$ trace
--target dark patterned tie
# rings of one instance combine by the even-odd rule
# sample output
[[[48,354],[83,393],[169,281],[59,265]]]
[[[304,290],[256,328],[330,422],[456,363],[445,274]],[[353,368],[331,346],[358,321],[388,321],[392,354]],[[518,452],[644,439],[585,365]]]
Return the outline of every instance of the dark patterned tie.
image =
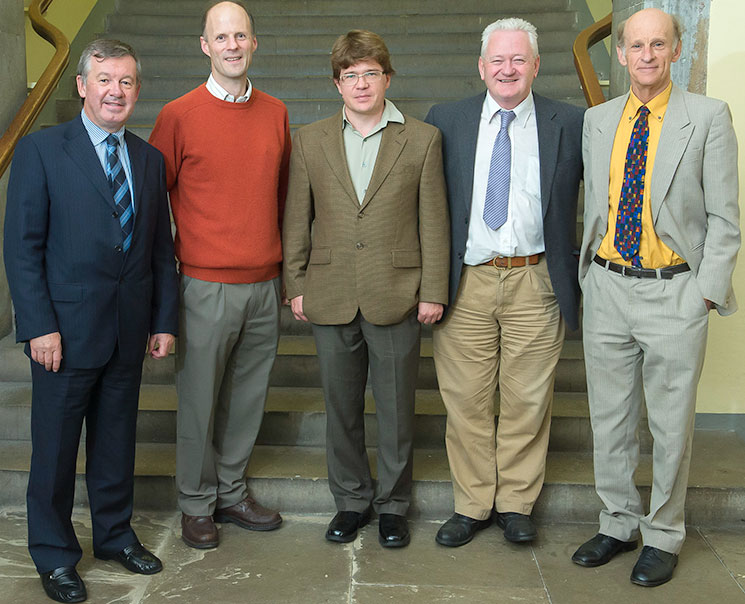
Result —
[[[646,106],[642,106],[639,111],[639,115],[634,126],[627,150],[624,177],[618,208],[614,245],[624,259],[631,262],[632,266],[640,267],[639,249],[641,234],[641,222],[649,131],[648,120],[649,110]]]
[[[511,144],[508,132],[508,126],[515,117],[515,113],[511,111],[500,110],[501,125],[493,146],[484,204],[483,219],[491,229],[496,230],[507,221],[508,213],[511,167]]]
[[[117,147],[120,139],[111,133],[106,139],[107,151],[107,160],[106,173],[118,211],[123,240],[122,248],[126,252],[129,248],[132,240],[133,220],[133,213],[130,190],[123,167],[117,153]]]

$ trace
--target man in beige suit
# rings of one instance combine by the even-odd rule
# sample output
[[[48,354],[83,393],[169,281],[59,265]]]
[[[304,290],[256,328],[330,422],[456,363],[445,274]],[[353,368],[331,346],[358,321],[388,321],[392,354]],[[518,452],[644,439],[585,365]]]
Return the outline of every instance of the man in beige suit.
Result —
[[[631,93],[587,110],[584,127],[585,203],[584,232],[580,262],[580,281],[584,296],[583,332],[594,447],[596,489],[605,506],[600,515],[600,532],[576,551],[572,559],[579,565],[593,567],[607,563],[615,554],[635,549],[640,535],[644,546],[630,577],[634,584],[653,587],[671,579],[685,537],[684,508],[691,454],[697,385],[704,360],[709,309],[726,316],[737,310],[731,280],[740,243],[736,139],[726,103],[686,92],[671,84],[670,67],[681,55],[680,28],[675,18],[657,9],[644,9],[619,26],[617,55],[620,63],[629,69]],[[644,399],[653,440],[653,480],[649,510],[646,515],[633,477],[639,458],[637,427]]]
[[[345,106],[334,116],[299,129],[295,139],[284,222],[283,243],[285,287],[295,318],[312,323],[319,359],[327,413],[327,458],[330,486],[338,511],[326,531],[327,540],[344,543],[355,539],[358,529],[369,521],[371,506],[379,516],[379,541],[385,547],[403,547],[410,539],[406,518],[412,483],[412,449],[415,384],[418,370],[420,323],[431,324],[441,318],[448,294],[449,226],[441,152],[441,137],[438,129],[400,113],[384,96],[394,72],[384,41],[372,32],[353,30],[337,39],[331,53],[333,78]],[[373,486],[365,447],[364,398],[369,363],[378,426],[377,484]]]

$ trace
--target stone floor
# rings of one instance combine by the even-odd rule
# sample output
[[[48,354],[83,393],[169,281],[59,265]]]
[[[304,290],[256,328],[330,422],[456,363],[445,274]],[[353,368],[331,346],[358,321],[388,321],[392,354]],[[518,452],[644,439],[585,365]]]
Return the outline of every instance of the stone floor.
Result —
[[[440,547],[433,540],[439,523],[428,521],[412,522],[412,545],[400,550],[385,550],[378,545],[375,522],[363,530],[356,542],[345,545],[330,544],[322,538],[328,518],[310,515],[288,515],[282,528],[270,533],[248,532],[230,524],[220,527],[221,545],[216,550],[197,551],[181,543],[178,513],[151,512],[139,514],[133,522],[140,538],[164,560],[165,571],[149,578],[130,574],[115,563],[93,559],[90,548],[90,521],[83,508],[73,515],[84,553],[78,568],[88,587],[89,602],[133,604],[146,603],[337,603],[376,604],[384,602],[426,603],[453,602],[496,603],[508,602],[565,604],[602,603],[745,603],[745,526],[713,529],[691,527],[673,582],[651,590],[632,585],[628,578],[636,557],[635,553],[623,554],[604,567],[589,570],[570,563],[570,555],[578,544],[595,533],[593,524],[555,524],[540,527],[540,537],[531,547],[508,544],[495,526],[480,533],[470,545],[455,549]],[[26,549],[25,512],[19,508],[0,509],[0,595],[2,601],[22,604],[47,602]]]

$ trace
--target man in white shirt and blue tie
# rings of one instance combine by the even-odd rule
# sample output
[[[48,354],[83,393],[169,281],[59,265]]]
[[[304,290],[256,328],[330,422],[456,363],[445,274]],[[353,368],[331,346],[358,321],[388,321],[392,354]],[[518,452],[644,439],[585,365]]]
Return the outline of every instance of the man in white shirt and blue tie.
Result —
[[[449,303],[444,320],[434,329],[434,356],[440,391],[448,413],[446,442],[454,490],[454,514],[440,529],[435,540],[440,544],[453,547],[466,544],[495,517],[509,542],[532,542],[537,533],[530,515],[543,484],[549,435],[554,376],[564,340],[565,326],[577,330],[579,297],[575,237],[577,195],[582,172],[581,141],[583,110],[533,94],[532,85],[540,66],[535,26],[519,18],[495,21],[484,30],[478,67],[488,91],[462,101],[434,106],[425,120],[442,130],[444,163],[451,220],[451,261]],[[500,386],[499,427],[495,430],[494,399],[498,382]]]

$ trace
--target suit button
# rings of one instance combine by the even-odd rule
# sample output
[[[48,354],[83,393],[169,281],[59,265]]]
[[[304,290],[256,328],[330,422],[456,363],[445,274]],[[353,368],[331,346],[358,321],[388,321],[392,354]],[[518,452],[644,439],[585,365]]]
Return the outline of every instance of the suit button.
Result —
[[[113,211],[112,213],[112,217],[114,218],[118,218],[119,215],[117,211]]]
[[[365,247],[364,243],[360,242],[359,241],[356,245],[356,248],[359,250],[363,249]]]
[[[121,252],[122,250],[122,246],[120,245],[116,245],[114,249],[115,249],[116,252]]]
[[[364,212],[359,212],[358,214],[358,218],[360,219],[364,217],[365,216]]]
[[[464,222],[467,226],[468,225],[469,219],[467,216],[464,220]]]

